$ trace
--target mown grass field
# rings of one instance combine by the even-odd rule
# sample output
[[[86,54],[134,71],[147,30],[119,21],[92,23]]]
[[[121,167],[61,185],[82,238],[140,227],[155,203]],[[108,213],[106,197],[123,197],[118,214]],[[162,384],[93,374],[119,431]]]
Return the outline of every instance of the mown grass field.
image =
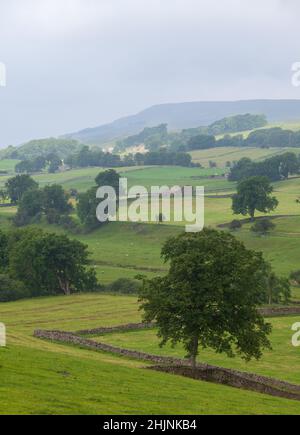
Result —
[[[39,340],[31,336],[35,328],[74,330],[102,325],[106,326],[135,321],[140,319],[136,297],[87,294],[67,297],[42,298],[5,304],[0,304],[0,320],[6,323],[8,334],[8,344],[6,348],[0,348],[0,414],[10,413],[31,414],[204,414],[300,414],[299,402],[264,395],[162,373],[145,370],[148,364],[130,359]],[[146,337],[148,350],[153,346],[159,352],[156,339],[151,331],[151,337]],[[286,339],[286,352],[282,343],[282,364],[285,356],[289,358],[290,346]],[[141,346],[141,341],[129,336],[130,345]],[[275,337],[281,344],[280,327]],[[285,318],[283,332],[288,324]],[[291,358],[292,364],[300,360]],[[117,337],[111,336],[111,342],[115,341]]]

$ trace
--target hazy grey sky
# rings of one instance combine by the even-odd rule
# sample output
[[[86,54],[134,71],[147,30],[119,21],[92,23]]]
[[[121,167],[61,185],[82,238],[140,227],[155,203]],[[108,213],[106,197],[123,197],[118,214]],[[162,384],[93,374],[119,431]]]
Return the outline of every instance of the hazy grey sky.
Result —
[[[7,69],[7,88],[0,87],[0,146],[19,143],[28,139],[61,134],[110,121],[121,116],[134,113],[153,104],[168,102],[260,98],[300,98],[300,88],[291,87],[291,63],[300,61],[299,30],[300,0],[0,0],[0,62],[5,62]]]

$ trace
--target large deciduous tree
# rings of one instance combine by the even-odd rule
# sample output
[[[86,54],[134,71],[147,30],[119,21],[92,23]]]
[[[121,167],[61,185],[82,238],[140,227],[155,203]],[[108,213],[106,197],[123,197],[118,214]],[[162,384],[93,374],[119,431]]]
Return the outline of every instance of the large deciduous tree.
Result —
[[[70,240],[67,236],[48,233],[36,230],[25,231],[19,233],[15,238],[15,242],[10,252],[9,263],[11,276],[16,279],[22,281],[31,292],[32,295],[55,294],[62,292],[67,295],[73,292],[84,291],[92,291],[96,288],[97,282],[94,269],[88,267],[89,262],[88,255],[87,246],[76,240]]]
[[[109,170],[99,173],[95,180],[97,186],[94,186],[87,191],[80,194],[78,198],[77,209],[77,213],[79,218],[81,222],[88,230],[92,230],[104,224],[98,220],[96,215],[96,211],[97,207],[101,201],[96,197],[98,187],[107,186],[115,188],[117,199],[119,195],[119,184],[120,176],[114,169],[109,169]]]
[[[54,213],[58,216],[64,215],[70,213],[72,209],[72,205],[69,202],[69,195],[63,189],[61,185],[55,185],[46,186],[43,190],[43,209],[49,221],[50,216]]]
[[[26,174],[22,174],[24,175],[18,175],[7,180],[6,184],[5,185],[6,190],[10,198],[12,203],[16,203],[20,201],[25,192],[29,190],[36,189],[38,188],[38,183],[37,183],[28,175]]]
[[[272,211],[277,207],[278,203],[277,199],[272,195],[273,189],[267,177],[261,176],[254,176],[241,181],[237,187],[237,192],[232,199],[232,209],[235,214],[250,215],[251,220],[254,220],[255,212],[257,211],[265,213]]]
[[[78,199],[76,210],[77,210],[77,214],[81,222],[87,230],[92,230],[96,228],[101,225],[101,222],[97,219],[96,212],[97,207],[99,203],[99,199],[96,198],[97,187],[93,187],[85,192],[79,194]]]
[[[210,229],[205,229],[199,233],[186,233],[168,240],[163,247],[162,256],[165,261],[171,261],[168,275],[148,280],[144,278],[144,284],[140,294],[141,308],[144,312],[144,321],[156,321],[159,336],[162,340],[161,346],[170,341],[174,346],[178,341],[183,343],[193,366],[195,366],[199,347],[213,349],[219,353],[223,352],[232,357],[237,353],[247,360],[253,358],[260,359],[263,348],[270,348],[268,337],[271,327],[258,312],[257,307],[262,302],[262,295],[267,293],[265,274],[267,266],[260,253],[248,250],[230,234]]]
[[[118,196],[120,175],[113,169],[110,169],[103,172],[99,173],[95,179],[96,184],[100,187],[103,186],[109,186],[114,188],[116,192],[117,197]]]

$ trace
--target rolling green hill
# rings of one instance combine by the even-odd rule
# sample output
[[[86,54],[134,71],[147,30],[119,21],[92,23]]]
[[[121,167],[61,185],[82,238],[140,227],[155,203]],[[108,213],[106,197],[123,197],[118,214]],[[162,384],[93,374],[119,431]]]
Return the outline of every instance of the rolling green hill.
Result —
[[[0,349],[0,413],[61,414],[217,414],[276,414],[299,413],[299,402],[264,395],[148,370],[150,364],[101,352],[90,351],[71,346],[43,341],[33,337],[34,329],[60,329],[68,331],[137,322],[141,319],[136,297],[93,293],[77,295],[40,298],[9,303],[0,303],[0,322],[6,323],[8,335],[8,346]],[[134,278],[138,273],[150,277],[163,275],[167,269],[160,257],[161,246],[166,239],[183,231],[184,222],[180,225],[172,223],[151,224],[114,222],[88,234],[69,235],[87,244],[100,282],[109,283],[121,277]],[[246,224],[235,234],[249,248],[262,251],[266,259],[271,262],[277,274],[287,276],[293,270],[299,269],[300,257],[300,206],[296,201],[300,191],[300,178],[295,178],[273,184],[279,202],[279,208],[272,214],[276,228],[267,236],[258,236],[249,231],[250,225]],[[209,194],[205,200],[205,225],[213,227],[229,222],[236,217],[232,214],[230,197],[214,197],[213,193],[234,192],[235,184],[219,177],[225,170],[220,168],[212,169],[162,167],[136,168],[122,168],[122,174],[128,177],[129,185],[138,184],[146,186],[162,184],[183,184],[205,185]],[[297,316],[271,319],[274,329],[272,335],[273,350],[265,353],[261,361],[247,364],[238,358],[230,359],[207,350],[200,350],[200,361],[272,376],[300,384],[298,369],[300,354],[298,349],[291,346],[291,325],[298,320]],[[182,347],[160,349],[154,330],[107,335],[95,339],[123,347],[156,353],[183,356]],[[66,188],[73,187],[83,191],[90,187],[101,168],[90,168],[55,174],[40,174],[35,177],[41,186],[50,183],[61,183]],[[0,229],[10,229],[12,224],[9,219],[16,211],[16,207],[0,208]],[[227,154],[231,150],[207,150],[201,157],[202,161],[211,159],[211,152],[220,163],[228,160]],[[36,226],[49,231],[63,232],[62,228],[42,222]],[[300,302],[300,288],[294,287],[293,292],[293,301]],[[258,151],[273,152],[273,150],[255,150],[251,158],[264,158]],[[4,185],[7,176],[0,176],[0,185]]]

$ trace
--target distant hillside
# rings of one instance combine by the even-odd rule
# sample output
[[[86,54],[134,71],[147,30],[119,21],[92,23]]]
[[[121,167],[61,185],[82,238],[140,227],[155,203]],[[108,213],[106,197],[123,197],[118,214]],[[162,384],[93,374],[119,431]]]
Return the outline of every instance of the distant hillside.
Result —
[[[11,146],[7,148],[0,151],[0,157],[7,159],[21,159],[19,160],[27,159],[29,160],[41,156],[47,157],[50,154],[56,154],[59,158],[63,159],[71,154],[80,151],[84,145],[73,139],[69,138],[48,138],[44,139],[33,140],[26,143],[18,147]]]
[[[168,146],[172,149],[178,150],[185,146],[187,146],[190,139],[199,135],[220,135],[245,131],[249,131],[263,127],[267,125],[267,120],[265,115],[242,114],[224,118],[215,122],[209,126],[185,129],[180,132],[168,132],[167,124],[161,124],[157,126],[144,128],[143,131],[136,135],[129,136],[121,140],[118,140],[115,150],[122,151],[134,146],[143,145],[149,150],[156,150],[163,146]]]
[[[168,124],[169,130],[180,130],[184,129],[210,125],[220,119],[231,116],[248,113],[255,114],[265,114],[269,122],[280,122],[291,121],[300,119],[300,100],[248,100],[244,101],[224,102],[197,102],[166,104],[158,105],[149,108],[137,114],[119,119],[109,124],[87,129],[66,135],[65,137],[72,138],[88,144],[101,144],[126,136],[134,135],[140,133],[145,127],[153,127],[163,123]]]

